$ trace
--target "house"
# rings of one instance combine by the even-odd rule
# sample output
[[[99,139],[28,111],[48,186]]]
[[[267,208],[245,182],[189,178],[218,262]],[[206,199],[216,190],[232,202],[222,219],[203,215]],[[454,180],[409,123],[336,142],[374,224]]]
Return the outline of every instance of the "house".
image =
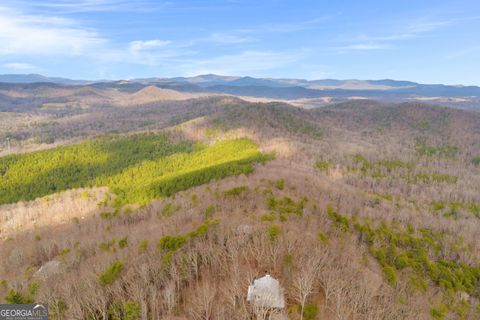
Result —
[[[248,301],[258,308],[273,309],[282,309],[285,307],[284,292],[280,286],[279,282],[268,274],[263,277],[254,280],[250,286],[248,287],[247,300]]]
[[[34,273],[34,277],[45,279],[49,278],[51,276],[59,274],[61,272],[61,268],[60,263],[59,261],[51,260],[53,261],[49,261],[42,266]]]

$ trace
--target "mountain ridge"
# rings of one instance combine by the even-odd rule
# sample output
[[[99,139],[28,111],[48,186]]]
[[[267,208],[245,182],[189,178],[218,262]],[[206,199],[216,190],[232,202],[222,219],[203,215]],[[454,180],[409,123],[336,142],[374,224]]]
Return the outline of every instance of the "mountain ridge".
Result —
[[[209,86],[221,84],[227,84],[237,86],[243,86],[260,85],[278,87],[285,87],[306,86],[314,84],[330,87],[337,87],[350,82],[354,82],[370,84],[376,86],[388,86],[394,88],[424,85],[433,86],[440,85],[450,87],[480,87],[475,85],[450,85],[438,83],[423,83],[406,80],[397,80],[389,78],[379,79],[336,79],[330,78],[306,80],[308,79],[290,78],[255,77],[249,76],[228,76],[213,74],[205,74],[188,77],[156,77],[108,80],[100,79],[89,80],[81,79],[72,79],[61,77],[52,77],[39,74],[0,74],[0,82],[5,83],[42,83],[40,82],[63,84],[87,84],[124,81],[129,82],[151,83],[158,82],[189,83],[201,86]]]
[[[43,91],[44,98],[50,98],[48,92],[56,95],[55,91],[61,91],[85,88],[94,88],[109,91],[109,95],[117,93],[121,96],[125,93],[133,93],[149,87],[155,87],[165,90],[172,90],[168,96],[205,95],[230,95],[241,96],[252,101],[257,100],[286,100],[308,108],[322,106],[328,103],[362,99],[372,99],[387,102],[423,101],[450,107],[480,110],[480,86],[455,86],[439,84],[421,84],[409,81],[399,81],[390,79],[372,80],[347,80],[325,79],[316,80],[260,78],[248,77],[225,76],[210,74],[191,77],[159,78],[152,78],[125,80],[102,80],[90,82],[82,80],[73,80],[61,78],[47,77],[33,74],[31,75],[0,75],[0,91],[8,90],[15,91],[18,97],[28,94],[32,96],[38,96],[39,92]],[[48,87],[56,89],[48,91]]]

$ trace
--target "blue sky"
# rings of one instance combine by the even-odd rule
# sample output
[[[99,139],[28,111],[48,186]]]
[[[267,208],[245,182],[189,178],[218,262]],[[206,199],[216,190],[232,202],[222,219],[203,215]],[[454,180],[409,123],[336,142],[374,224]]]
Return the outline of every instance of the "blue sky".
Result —
[[[0,73],[35,73],[79,79],[125,79],[145,77],[188,76],[209,73],[263,77],[320,79],[325,78],[350,79],[380,79],[387,78],[416,81],[424,83],[469,84],[480,85],[480,2],[476,0],[373,1],[349,0],[339,1],[237,0],[218,1],[194,0],[187,1],[117,0],[1,0],[0,5]]]

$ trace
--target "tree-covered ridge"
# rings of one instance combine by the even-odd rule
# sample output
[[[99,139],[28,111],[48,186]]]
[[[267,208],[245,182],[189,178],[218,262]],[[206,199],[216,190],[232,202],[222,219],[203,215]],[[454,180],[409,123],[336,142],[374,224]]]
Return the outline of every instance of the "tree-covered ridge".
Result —
[[[410,224],[404,227],[394,223],[388,224],[384,221],[375,221],[371,219],[360,219],[355,216],[350,217],[339,213],[329,206],[327,212],[334,226],[343,232],[350,233],[355,232],[359,242],[366,245],[370,254],[378,261],[386,278],[392,285],[396,285],[400,275],[408,278],[408,290],[412,292],[420,291],[425,292],[433,285],[441,289],[443,294],[439,306],[432,307],[430,312],[433,319],[445,319],[456,314],[461,319],[466,319],[471,307],[469,299],[462,298],[458,299],[460,292],[467,296],[478,297],[480,282],[480,266],[476,260],[462,261],[459,252],[471,252],[472,248],[469,244],[465,243],[463,238],[457,235],[442,231],[442,232],[427,228],[416,228]]]
[[[219,142],[211,146],[200,148],[190,153],[179,153],[156,160],[149,160],[128,168],[115,176],[106,178],[103,184],[108,186],[119,196],[116,200],[117,205],[132,203],[144,204],[156,198],[164,196],[170,196],[179,191],[185,190],[190,187],[202,184],[212,180],[243,173],[249,173],[253,171],[252,163],[265,161],[269,158],[258,151],[257,145],[248,139],[238,139]]]
[[[30,200],[60,191],[80,187],[107,186],[117,195],[117,204],[135,203],[144,204],[160,196],[169,195],[193,186],[230,175],[252,172],[252,162],[264,160],[265,156],[260,153],[256,144],[246,138],[219,142],[211,146],[190,142],[170,143],[167,136],[163,134],[143,134],[124,137],[106,136],[81,143],[38,152],[16,155],[0,158],[0,204],[13,203],[22,200]]]
[[[267,104],[251,104],[241,108],[234,106],[225,107],[224,113],[216,116],[213,120],[214,127],[225,130],[227,129],[244,127],[255,128],[262,128],[262,130],[278,130],[296,136],[307,137],[318,140],[324,137],[324,129],[316,123],[312,121],[312,115],[307,111],[302,111],[283,104],[273,103]]]

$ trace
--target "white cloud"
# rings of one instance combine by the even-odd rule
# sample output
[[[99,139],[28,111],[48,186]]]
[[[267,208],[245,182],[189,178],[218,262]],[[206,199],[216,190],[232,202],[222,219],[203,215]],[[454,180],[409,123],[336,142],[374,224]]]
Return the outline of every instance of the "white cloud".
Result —
[[[13,63],[8,63],[1,65],[5,68],[17,71],[24,71],[37,69],[37,67],[31,64],[25,63],[15,62],[11,62]]]
[[[0,7],[0,56],[55,56],[81,56],[104,63],[131,63],[145,65],[156,65],[160,59],[180,55],[180,52],[167,48],[171,43],[170,41],[156,39],[135,41],[122,45],[115,46],[106,38],[94,30],[82,26],[75,20],[55,16],[35,14],[27,14],[10,8]],[[22,65],[17,65],[18,70]]]
[[[136,40],[129,43],[126,49],[119,48],[105,51],[100,58],[108,62],[123,62],[148,66],[159,66],[174,63],[172,62],[184,61],[185,57],[196,53],[196,52],[187,48],[187,46],[172,42],[168,40],[152,39],[150,40]]]
[[[364,44],[360,43],[362,44],[356,44],[339,47],[336,49],[339,49],[341,51],[362,51],[375,50],[384,49],[388,47],[389,46],[378,44]]]
[[[79,26],[72,20],[53,16],[35,15],[28,15],[8,8],[0,7],[0,54],[7,55],[29,54],[30,55],[49,55],[54,54],[75,55],[84,54],[104,44],[106,40],[95,32]]]
[[[132,52],[137,53],[141,51],[156,49],[160,48],[165,47],[170,44],[171,44],[171,41],[165,40],[154,39],[152,40],[139,40],[133,41],[129,43],[129,50]]]
[[[235,45],[258,41],[254,34],[240,30],[217,32],[199,38],[174,42],[164,39],[140,39],[124,43],[119,43],[101,34],[94,29],[86,27],[69,15],[64,15],[67,9],[75,7],[77,1],[69,0],[49,0],[33,5],[34,10],[21,5],[16,5],[9,8],[0,6],[0,56],[4,62],[16,61],[20,57],[34,57],[41,66],[45,57],[57,57],[64,62],[66,56],[73,61],[89,62],[94,67],[104,70],[115,69],[117,64],[130,64],[140,66],[155,67],[163,73],[178,74],[190,74],[209,73],[262,75],[270,71],[275,72],[285,66],[291,66],[305,56],[301,49],[278,52],[260,50],[233,51]],[[84,11],[102,10],[112,5],[123,5],[129,1],[103,0],[80,0],[78,6]],[[264,32],[291,32],[295,25],[282,25],[265,28]],[[219,52],[230,52],[211,57],[205,57],[206,53],[212,55],[211,51],[203,49],[212,44],[226,47]],[[25,70],[36,67],[18,62],[11,62],[8,69]],[[322,18],[302,23],[300,28],[309,28],[323,22]],[[46,11],[38,10],[43,5]],[[1,3],[13,3],[8,0]],[[21,3],[26,3],[22,0],[17,0]]]
[[[210,35],[210,37],[205,39],[206,42],[211,42],[217,44],[239,44],[244,43],[251,42],[255,41],[255,39],[251,37],[239,36],[234,34],[224,33],[214,33]]]

